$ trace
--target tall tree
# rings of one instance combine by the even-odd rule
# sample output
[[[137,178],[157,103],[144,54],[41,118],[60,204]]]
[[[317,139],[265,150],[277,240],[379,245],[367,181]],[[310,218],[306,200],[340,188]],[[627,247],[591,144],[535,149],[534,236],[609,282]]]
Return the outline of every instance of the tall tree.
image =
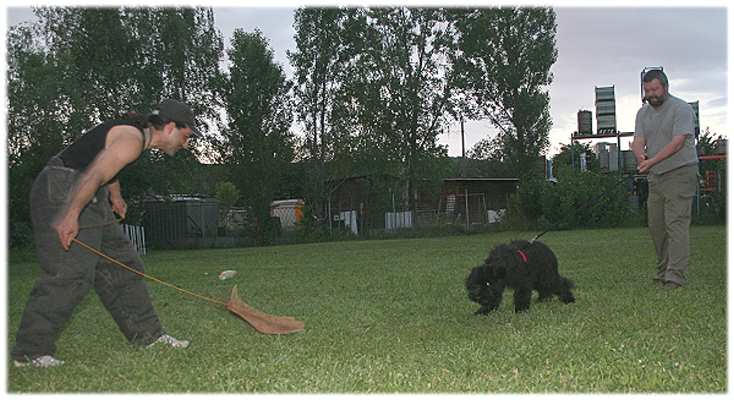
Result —
[[[503,148],[508,160],[521,176],[538,172],[533,170],[538,157],[545,152],[549,144],[548,136],[551,126],[548,87],[552,81],[551,67],[557,59],[555,44],[556,23],[554,11],[550,8],[483,8],[471,10],[457,10],[453,12],[455,25],[459,34],[458,42],[459,50],[453,55],[456,74],[454,78],[467,96],[478,106],[482,117],[488,118],[500,131]]]
[[[563,168],[568,168],[576,171],[580,170],[580,158],[581,154],[585,154],[587,166],[587,170],[598,172],[600,171],[600,163],[596,155],[592,150],[591,146],[587,143],[582,143],[575,141],[570,144],[566,144],[562,145],[559,153],[552,158],[554,171],[558,171]],[[553,174],[557,176],[559,174],[555,173]]]
[[[337,173],[334,160],[344,156],[345,146],[340,144],[348,134],[348,130],[341,129],[340,121],[346,117],[340,110],[339,104],[346,78],[344,65],[345,57],[345,26],[349,12],[339,8],[301,8],[295,11],[294,20],[296,51],[288,52],[289,59],[294,68],[295,78],[294,93],[297,107],[296,109],[298,120],[304,125],[305,135],[301,157],[306,166],[306,179],[307,201],[311,209],[321,217],[325,216],[325,205],[331,190],[328,167],[332,167],[332,173]]]
[[[224,134],[228,148],[224,160],[231,172],[231,179],[241,191],[243,200],[255,213],[257,225],[257,239],[261,242],[267,241],[267,224],[270,204],[279,189],[286,168],[293,159],[293,135],[290,131],[293,109],[290,93],[291,84],[286,78],[281,66],[275,63],[267,40],[259,30],[249,33],[237,28],[234,33],[231,48],[228,52],[231,65],[224,95],[230,123]]]
[[[64,141],[63,135],[65,111],[63,94],[58,85],[55,62],[43,49],[37,38],[38,34],[34,27],[26,25],[9,28],[8,36],[7,59],[8,64],[7,79],[7,133],[9,204],[9,219],[11,223],[28,223],[30,218],[28,197],[33,179],[48,159],[62,148]]]
[[[38,21],[30,27],[12,28],[8,39],[9,57],[8,86],[8,127],[9,145],[12,158],[10,173],[14,181],[13,192],[25,198],[29,190],[21,184],[31,181],[47,159],[79,136],[84,130],[105,119],[116,117],[127,110],[146,112],[164,97],[175,97],[192,105],[201,123],[216,115],[214,85],[219,76],[218,70],[223,48],[221,35],[215,30],[212,10],[199,8],[65,8],[34,8]],[[182,154],[173,159],[166,159],[155,153],[145,153],[140,161],[127,170],[122,180],[123,194],[129,199],[141,195],[148,190],[159,192],[195,190],[191,180],[180,179],[182,170],[196,171],[197,160],[189,154]],[[11,212],[15,218],[28,221],[28,214],[20,201],[11,201]],[[156,164],[157,174],[148,173],[152,164]]]
[[[435,157],[446,157],[446,149],[437,143],[437,136],[445,129],[450,90],[447,79],[449,66],[448,53],[452,42],[445,12],[440,9],[413,9],[401,7],[368,9],[353,17],[354,24],[364,28],[352,30],[360,34],[351,39],[350,45],[355,56],[350,65],[350,88],[359,126],[357,145],[361,147],[363,156],[388,166],[399,163],[397,174],[405,180],[407,202],[410,209],[415,210],[416,181],[420,178],[429,176],[427,168]]]

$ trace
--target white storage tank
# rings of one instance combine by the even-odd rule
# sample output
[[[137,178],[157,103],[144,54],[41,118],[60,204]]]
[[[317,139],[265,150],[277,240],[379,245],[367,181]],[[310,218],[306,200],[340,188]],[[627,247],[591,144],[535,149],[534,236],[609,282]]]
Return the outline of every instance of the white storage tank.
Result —
[[[616,107],[614,90],[614,86],[595,87],[595,101],[597,124],[597,134],[611,134],[617,132],[616,121]]]
[[[579,110],[577,115],[578,131],[578,135],[585,136],[593,134],[592,125],[592,112],[588,110]]]

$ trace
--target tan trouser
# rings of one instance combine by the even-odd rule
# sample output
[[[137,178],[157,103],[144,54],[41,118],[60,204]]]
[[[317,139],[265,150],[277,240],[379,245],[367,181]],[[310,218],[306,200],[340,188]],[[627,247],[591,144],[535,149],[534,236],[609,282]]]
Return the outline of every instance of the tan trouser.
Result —
[[[648,218],[648,226],[655,248],[657,259],[657,268],[656,279],[665,282],[673,282],[682,285],[687,284],[687,276],[689,253],[689,229],[691,220],[692,200],[696,193],[698,176],[698,165],[691,165],[682,167],[660,175],[649,174]]]

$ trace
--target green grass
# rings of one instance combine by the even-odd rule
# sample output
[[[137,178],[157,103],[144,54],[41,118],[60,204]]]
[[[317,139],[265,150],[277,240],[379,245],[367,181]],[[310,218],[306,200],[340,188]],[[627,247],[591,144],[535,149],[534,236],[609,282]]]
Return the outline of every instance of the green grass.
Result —
[[[550,232],[542,239],[556,251],[562,274],[577,282],[577,303],[566,306],[556,300],[540,304],[534,302],[529,313],[513,314],[509,291],[498,311],[485,318],[472,315],[477,306],[468,301],[462,284],[469,269],[479,263],[493,245],[515,238],[531,238],[536,232],[511,232],[426,239],[340,242],[258,248],[153,252],[144,258],[148,274],[197,292],[225,300],[232,285],[238,284],[243,299],[264,312],[294,316],[306,322],[306,332],[287,336],[263,336],[226,310],[154,283],[149,284],[156,307],[167,331],[193,341],[189,350],[141,349],[128,345],[94,294],[88,295],[58,341],[58,357],[67,362],[63,367],[49,370],[17,369],[8,362],[8,391],[13,392],[96,392],[151,393],[163,392],[296,393],[457,393],[496,392],[504,393],[551,392],[603,393],[650,392],[723,393],[727,391],[726,310],[726,227],[692,227],[689,287],[669,292],[653,286],[654,251],[644,228]],[[11,258],[9,267],[8,344],[12,346],[20,316],[38,268],[33,258]],[[219,281],[215,275],[226,268],[240,271],[234,280]]]

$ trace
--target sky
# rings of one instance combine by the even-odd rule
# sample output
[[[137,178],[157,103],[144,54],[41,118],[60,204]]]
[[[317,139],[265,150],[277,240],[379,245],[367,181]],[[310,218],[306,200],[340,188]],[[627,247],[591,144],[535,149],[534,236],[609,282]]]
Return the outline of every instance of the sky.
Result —
[[[727,33],[727,10],[723,1],[705,1],[679,7],[647,6],[641,7],[623,1],[611,3],[625,6],[583,7],[566,2],[551,2],[557,14],[557,41],[558,58],[551,70],[555,79],[550,86],[552,127],[549,154],[558,153],[561,144],[568,144],[572,133],[577,130],[577,112],[582,109],[594,112],[594,90],[596,86],[614,85],[617,111],[617,129],[622,132],[633,132],[635,113],[640,105],[640,73],[644,67],[662,66],[669,77],[671,93],[689,102],[699,101],[701,131],[708,127],[715,133],[727,137],[728,52]],[[251,31],[259,28],[270,42],[276,60],[290,76],[292,72],[285,51],[294,51],[293,11],[301,2],[256,2],[256,6],[240,7],[228,2],[214,2],[215,24],[224,37],[226,50],[235,28]],[[465,122],[466,151],[483,138],[493,137],[497,132],[487,120]],[[454,121],[438,141],[448,146],[450,156],[460,156],[462,151],[459,123]],[[7,9],[7,25],[13,25],[33,17],[27,3],[11,1]],[[491,4],[487,2],[462,2],[461,5]],[[622,149],[626,148],[631,138],[622,138]],[[310,1],[309,5],[337,4],[326,2]],[[435,2],[423,1],[419,5],[442,5]],[[382,4],[368,2],[356,4]],[[592,123],[596,131],[596,118]],[[92,5],[83,2],[76,5]],[[592,144],[600,140],[586,142]]]
[[[706,0],[675,2],[679,6],[662,8],[663,3],[641,2],[597,0],[591,9],[586,2],[557,0],[526,4],[552,4],[557,12],[557,39],[558,59],[552,69],[554,81],[550,87],[552,127],[550,135],[551,155],[559,150],[559,143],[569,143],[572,132],[576,130],[576,113],[581,109],[594,110],[594,87],[614,85],[617,104],[617,123],[619,131],[628,132],[634,130],[634,116],[640,105],[640,71],[647,66],[663,66],[670,79],[671,93],[688,101],[699,101],[701,128],[710,127],[713,132],[727,137],[730,123],[727,119],[728,103],[728,40],[726,2]],[[166,0],[165,5],[185,4],[213,6],[217,25],[223,35],[227,47],[235,27],[250,31],[259,28],[269,40],[277,61],[290,73],[285,50],[294,50],[293,9],[304,3],[254,0],[249,7],[233,7],[231,2],[215,0],[200,4]],[[3,45],[0,49],[0,62],[5,66],[5,27],[33,18],[29,6],[41,4],[86,6],[111,5],[102,1],[30,2],[26,0],[4,0],[0,17],[0,34],[3,38]],[[467,149],[484,137],[490,137],[496,132],[486,120],[466,123]],[[439,141],[449,146],[449,156],[461,156],[461,138],[457,122]],[[6,221],[6,195],[0,199],[0,221]],[[465,1],[460,5],[490,5],[498,1]],[[161,5],[161,0],[149,0],[126,5]],[[7,181],[4,174],[0,178],[0,192],[7,193]],[[311,0],[307,5],[334,5],[334,2]],[[435,1],[424,0],[410,5],[443,5]],[[0,242],[6,243],[6,230],[0,230]],[[5,247],[0,245],[0,257],[5,265]],[[375,5],[375,1],[363,1],[352,5]],[[5,101],[5,84],[0,86],[0,97]],[[0,161],[5,162],[7,152],[0,152]],[[3,312],[7,315],[5,301],[0,301]],[[4,106],[0,111],[3,122],[6,110]],[[5,287],[5,275],[0,273],[0,280]],[[623,138],[623,149],[630,138]],[[3,123],[1,136],[6,135]]]

